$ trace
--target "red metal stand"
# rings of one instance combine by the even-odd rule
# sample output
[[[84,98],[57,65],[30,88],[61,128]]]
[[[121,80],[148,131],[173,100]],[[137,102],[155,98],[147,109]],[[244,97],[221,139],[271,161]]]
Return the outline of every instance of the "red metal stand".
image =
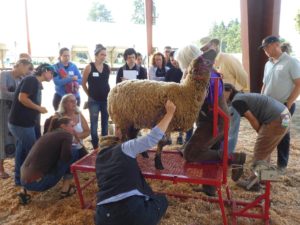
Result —
[[[218,130],[217,129],[218,119],[219,115],[224,121],[224,138],[223,161],[219,163],[208,164],[192,163],[187,163],[177,151],[162,151],[162,161],[165,168],[164,170],[155,170],[154,163],[155,150],[149,150],[149,159],[146,159],[139,156],[137,159],[142,172],[145,178],[152,179],[172,181],[174,183],[183,182],[197,184],[202,184],[215,186],[217,190],[218,198],[212,198],[174,193],[165,193],[171,196],[182,198],[200,198],[215,203],[219,203],[222,216],[223,224],[227,225],[227,220],[224,203],[232,206],[233,210],[232,215],[233,217],[232,224],[237,225],[237,217],[261,218],[265,220],[267,225],[269,222],[270,192],[270,182],[266,181],[266,192],[250,203],[232,200],[230,191],[227,185],[228,153],[228,143],[229,117],[222,111],[218,105],[218,78],[214,78],[214,101],[215,103],[213,108],[214,118],[214,125],[213,136],[217,135]],[[78,176],[78,172],[95,172],[95,165],[97,153],[98,152],[94,151],[93,152],[71,165],[71,170],[74,175],[74,178],[80,202],[82,208],[92,208],[91,202],[87,203],[84,198],[83,191],[95,180],[95,176],[81,186]],[[263,209],[263,214],[256,214],[247,212],[248,210],[259,207]],[[227,200],[224,200],[222,194],[222,188],[225,188]],[[263,199],[265,202],[265,206],[263,207],[259,204]]]
[[[237,217],[245,217],[249,218],[262,219],[265,221],[265,225],[269,225],[270,223],[270,215],[269,211],[270,207],[270,195],[271,183],[270,181],[266,181],[265,193],[262,194],[257,197],[254,201],[250,202],[236,201],[232,201],[232,225],[237,225]],[[249,211],[254,209],[257,208],[262,212],[260,213],[249,212]]]

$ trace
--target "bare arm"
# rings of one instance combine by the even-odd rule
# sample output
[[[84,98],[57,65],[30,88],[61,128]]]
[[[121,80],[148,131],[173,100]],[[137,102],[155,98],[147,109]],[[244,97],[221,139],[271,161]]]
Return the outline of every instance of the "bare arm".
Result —
[[[18,100],[26,107],[37,111],[41,113],[46,113],[48,112],[46,108],[44,107],[42,107],[38,105],[33,102],[32,102],[27,93],[25,93],[21,92],[20,94],[19,92]]]
[[[287,100],[287,106],[289,110],[291,106],[294,102],[295,102],[298,97],[300,93],[300,78],[296,79],[295,78],[294,83],[295,85],[288,99]]]
[[[87,95],[88,96],[89,96],[89,92],[86,84],[87,84],[88,77],[91,70],[91,66],[89,65],[87,65],[84,70],[83,73],[82,81],[82,85],[83,89]]]
[[[258,132],[259,130],[261,125],[260,124],[256,117],[255,117],[249,110],[244,113],[244,117],[248,120],[253,128]]]
[[[161,131],[166,132],[167,129],[172,119],[176,109],[176,107],[172,101],[168,100],[165,106],[166,112],[165,116],[163,118],[157,125],[157,126]]]
[[[80,114],[81,118],[81,122],[83,130],[81,133],[76,133],[76,134],[79,139],[83,139],[89,136],[90,133],[90,129],[87,122],[85,118],[82,114]]]

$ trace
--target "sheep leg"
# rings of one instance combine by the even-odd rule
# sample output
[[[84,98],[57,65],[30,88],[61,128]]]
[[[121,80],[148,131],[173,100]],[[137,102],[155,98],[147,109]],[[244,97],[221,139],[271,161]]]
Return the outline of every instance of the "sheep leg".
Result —
[[[168,142],[170,135],[168,135],[170,134],[166,135],[158,142],[157,149],[155,157],[155,168],[159,170],[163,170],[164,169],[161,159],[161,153],[164,146],[168,144]]]

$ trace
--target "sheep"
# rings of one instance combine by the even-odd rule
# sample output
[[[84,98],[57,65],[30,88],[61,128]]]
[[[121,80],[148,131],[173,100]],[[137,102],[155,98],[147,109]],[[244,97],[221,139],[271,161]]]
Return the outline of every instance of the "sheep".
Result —
[[[176,106],[176,110],[173,118],[167,130],[166,134],[175,131],[187,131],[192,127],[205,98],[210,77],[210,71],[212,67],[211,61],[207,60],[202,56],[193,60],[188,69],[186,79],[180,84],[172,82],[168,83],[166,82],[146,80],[133,80],[123,81],[112,89],[108,96],[108,108],[110,116],[115,125],[120,128],[122,135],[123,141],[136,137],[138,130],[145,128],[151,128],[157,124],[162,118],[165,112],[164,105],[169,98]],[[161,153],[163,146],[167,143],[162,139],[158,144],[155,160],[155,165],[156,169],[164,169],[161,160]]]

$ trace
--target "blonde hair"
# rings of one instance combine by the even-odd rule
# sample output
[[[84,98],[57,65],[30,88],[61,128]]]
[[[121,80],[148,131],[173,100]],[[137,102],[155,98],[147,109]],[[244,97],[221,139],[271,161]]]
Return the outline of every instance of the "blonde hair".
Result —
[[[188,45],[182,48],[181,48],[175,52],[175,60],[178,61],[180,68],[185,71],[188,67],[189,65],[192,61],[194,59],[201,55],[201,51],[200,50],[197,46],[193,45]]]
[[[72,96],[76,97],[72,94],[67,94],[63,96],[59,105],[57,112],[58,114],[62,115],[66,112],[65,111],[64,105],[65,103],[68,99],[69,98]],[[75,112],[79,114],[80,112],[80,110],[78,106],[76,104],[76,108]]]

